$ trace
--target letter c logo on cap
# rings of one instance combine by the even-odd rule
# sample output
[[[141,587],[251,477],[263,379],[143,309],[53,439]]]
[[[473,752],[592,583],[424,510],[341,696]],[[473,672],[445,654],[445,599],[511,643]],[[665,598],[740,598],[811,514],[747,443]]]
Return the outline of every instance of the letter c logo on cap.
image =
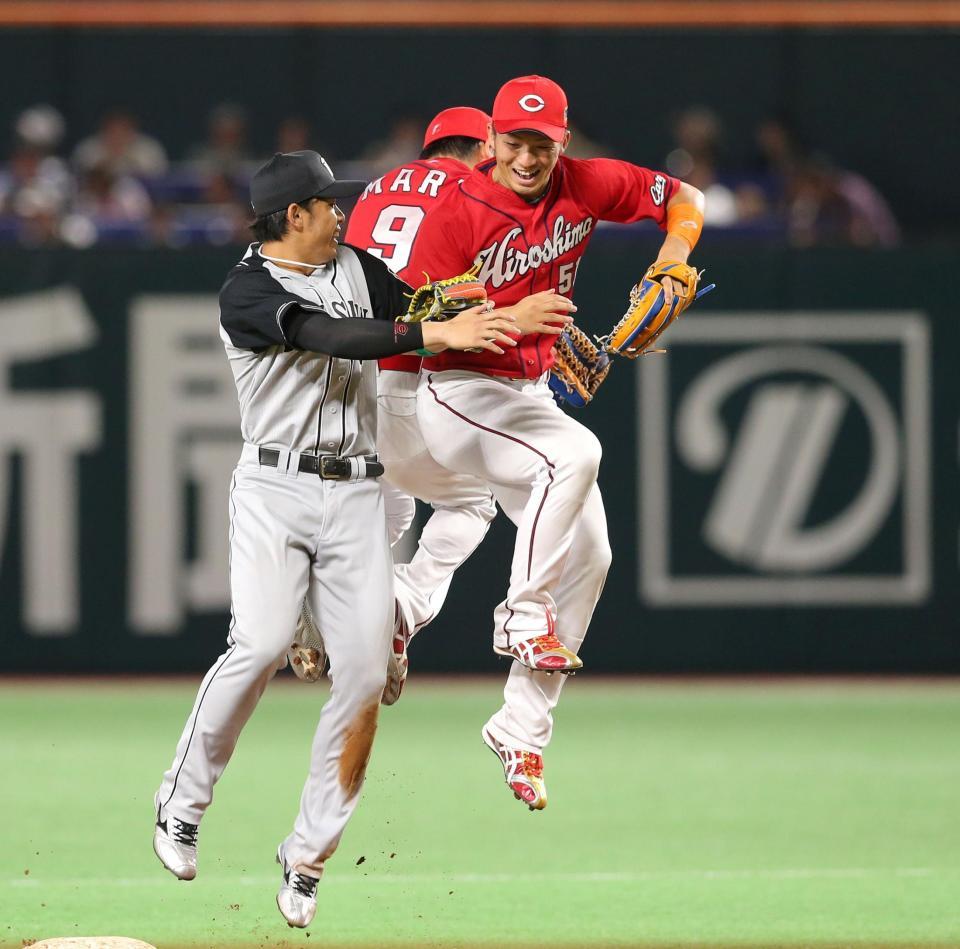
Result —
[[[546,103],[543,98],[538,95],[532,94],[528,94],[518,100],[519,106],[525,111],[533,113],[538,112],[545,108]]]

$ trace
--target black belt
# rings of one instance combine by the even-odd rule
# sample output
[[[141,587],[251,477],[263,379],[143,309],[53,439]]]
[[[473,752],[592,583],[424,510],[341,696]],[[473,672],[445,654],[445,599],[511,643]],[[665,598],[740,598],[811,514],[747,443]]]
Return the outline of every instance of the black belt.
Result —
[[[347,481],[357,479],[359,470],[364,469],[359,478],[377,478],[383,476],[384,468],[376,455],[345,457],[330,455],[317,455],[300,454],[298,468],[299,472],[314,474],[325,480]],[[259,447],[259,463],[266,466],[277,467],[281,453],[277,450]],[[355,462],[364,462],[359,468]]]

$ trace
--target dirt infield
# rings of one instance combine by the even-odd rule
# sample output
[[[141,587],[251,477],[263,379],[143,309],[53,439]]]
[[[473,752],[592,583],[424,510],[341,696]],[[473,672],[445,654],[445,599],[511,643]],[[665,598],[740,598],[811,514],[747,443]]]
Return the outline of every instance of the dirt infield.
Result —
[[[40,942],[25,942],[24,946],[30,946],[34,949],[158,949],[152,945],[139,940],[122,937],[109,936],[101,937],[88,937],[70,937],[46,939]]]

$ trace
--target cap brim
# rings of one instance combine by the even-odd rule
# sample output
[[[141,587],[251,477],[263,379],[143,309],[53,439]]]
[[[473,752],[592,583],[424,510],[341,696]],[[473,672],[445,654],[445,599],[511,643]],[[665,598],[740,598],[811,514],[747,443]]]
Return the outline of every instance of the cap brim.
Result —
[[[337,180],[326,187],[321,191],[317,193],[314,197],[345,197],[357,195],[363,191],[368,185],[369,181],[351,180]]]
[[[509,134],[519,132],[534,132],[545,136],[555,142],[562,142],[567,130],[563,127],[542,123],[531,122],[525,118],[522,122],[512,123],[508,122],[501,125],[494,124],[495,131],[500,134]]]

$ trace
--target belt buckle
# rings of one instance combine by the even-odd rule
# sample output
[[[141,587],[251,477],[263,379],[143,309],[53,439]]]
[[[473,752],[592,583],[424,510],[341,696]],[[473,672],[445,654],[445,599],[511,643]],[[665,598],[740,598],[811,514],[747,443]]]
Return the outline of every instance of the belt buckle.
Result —
[[[320,456],[320,462],[319,473],[321,478],[325,480],[345,480],[349,478],[350,474],[350,465],[348,460],[340,457],[328,455]]]

